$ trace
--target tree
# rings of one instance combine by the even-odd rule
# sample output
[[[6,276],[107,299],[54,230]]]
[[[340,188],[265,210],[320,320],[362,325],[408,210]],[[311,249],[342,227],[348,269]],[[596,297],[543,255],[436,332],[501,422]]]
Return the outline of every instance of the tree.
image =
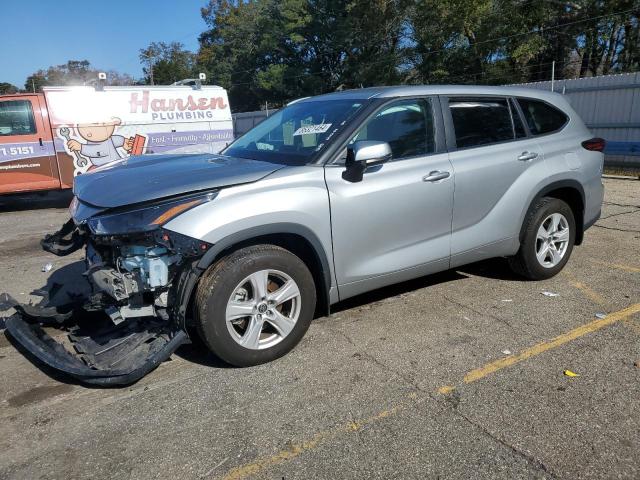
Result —
[[[197,61],[213,81],[228,88],[232,107],[238,111],[260,108],[266,102],[280,106],[297,97],[363,86],[405,83],[460,83],[503,84],[550,79],[552,67],[556,78],[638,70],[640,66],[640,5],[637,0],[356,0],[211,0],[201,12],[208,28],[201,36]]]
[[[97,82],[99,70],[92,67],[89,61],[85,60],[70,60],[65,64],[50,67],[45,70],[41,69],[28,76],[25,82],[25,90],[29,92],[37,92],[41,91],[43,86],[87,85]],[[130,75],[118,73],[114,70],[110,70],[107,74],[106,85],[130,85],[136,82]]]
[[[18,93],[19,89],[14,85],[10,83],[4,82],[0,82],[0,95],[11,94],[13,94]]]
[[[403,39],[406,0],[349,0],[261,0],[250,2],[222,0],[211,0],[201,13],[209,28],[200,38],[199,62],[206,67],[212,80],[228,88],[232,106],[237,110],[254,109],[266,103],[281,105],[294,98],[346,88],[400,81],[400,75],[396,74],[404,56]]]
[[[198,73],[196,54],[185,49],[183,44],[178,42],[164,43],[166,42],[152,42],[148,47],[140,50],[139,56],[141,63],[146,66],[143,69],[145,77],[144,81],[151,84],[166,85],[188,78],[194,78]]]
[[[44,70],[38,70],[38,71],[28,76],[25,82],[24,86],[26,91],[34,93],[42,91],[42,87],[50,85],[50,84],[47,78],[47,72]]]
[[[138,83],[138,82],[134,77],[129,74],[125,73],[121,73],[114,70],[110,70],[106,72],[107,79],[105,85],[116,86],[125,86],[134,85]]]

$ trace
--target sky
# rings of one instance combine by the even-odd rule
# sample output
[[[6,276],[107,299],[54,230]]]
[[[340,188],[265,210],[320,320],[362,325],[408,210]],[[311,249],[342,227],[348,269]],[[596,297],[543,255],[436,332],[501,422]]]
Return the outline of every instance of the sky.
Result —
[[[139,50],[153,41],[180,41],[190,50],[196,51],[198,47],[198,35],[207,28],[200,14],[200,8],[207,4],[207,0],[82,0],[38,0],[22,1],[0,0],[0,82],[9,82],[23,89],[26,77],[37,70],[65,63],[69,60],[89,60],[94,68],[105,71],[113,69],[121,73],[128,73],[137,78],[142,76],[142,68],[138,59]]]

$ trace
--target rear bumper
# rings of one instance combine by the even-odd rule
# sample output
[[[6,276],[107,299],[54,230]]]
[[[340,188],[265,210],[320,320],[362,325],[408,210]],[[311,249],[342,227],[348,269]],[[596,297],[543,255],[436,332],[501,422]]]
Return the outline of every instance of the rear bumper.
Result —
[[[181,345],[189,342],[188,335],[183,330],[171,331],[147,328],[140,324],[134,326],[130,325],[120,328],[112,327],[107,331],[103,330],[91,333],[79,331],[69,335],[75,353],[68,350],[44,331],[39,324],[27,322],[19,313],[5,319],[6,327],[11,336],[39,361],[56,370],[64,373],[86,384],[105,386],[114,386],[131,384],[146,375],[169,357]]]
[[[604,186],[599,175],[597,178],[593,179],[585,190],[585,200],[584,223],[583,230],[587,229],[597,222],[601,215],[601,212],[604,199]]]

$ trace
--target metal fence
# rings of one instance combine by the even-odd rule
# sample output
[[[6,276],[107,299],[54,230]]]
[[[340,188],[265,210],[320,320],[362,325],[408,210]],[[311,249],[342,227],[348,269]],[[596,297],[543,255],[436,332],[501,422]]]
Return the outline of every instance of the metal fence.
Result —
[[[640,168],[640,72],[627,74],[613,75],[554,81],[553,90],[566,96],[570,103],[594,134],[607,140],[605,163],[607,166],[627,168],[631,167]],[[551,81],[517,85],[524,87],[546,90],[552,90]]]
[[[232,114],[234,133],[234,137],[237,138],[247,132],[266,118],[278,110],[269,111],[261,110],[260,111],[256,111]]]

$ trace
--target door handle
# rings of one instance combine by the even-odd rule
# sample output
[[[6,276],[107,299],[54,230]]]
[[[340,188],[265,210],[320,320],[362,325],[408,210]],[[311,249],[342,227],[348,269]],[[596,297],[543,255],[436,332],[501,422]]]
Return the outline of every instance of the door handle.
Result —
[[[429,173],[428,175],[424,176],[422,180],[425,182],[434,182],[448,178],[450,175],[450,173],[445,171],[437,171],[437,170]]]
[[[538,153],[525,151],[519,156],[518,155],[518,160],[521,161],[529,161],[534,159],[538,157]]]

